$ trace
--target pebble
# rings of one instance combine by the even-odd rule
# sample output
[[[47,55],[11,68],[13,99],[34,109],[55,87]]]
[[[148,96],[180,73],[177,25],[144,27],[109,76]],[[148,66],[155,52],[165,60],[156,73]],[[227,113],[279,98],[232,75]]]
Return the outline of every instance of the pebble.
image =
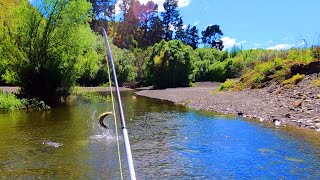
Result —
[[[260,89],[249,89],[241,91],[227,92],[212,94],[209,93],[215,89],[211,86],[182,88],[146,91],[140,91],[136,93],[139,95],[153,97],[174,102],[180,102],[188,99],[191,101],[188,105],[194,109],[214,111],[220,113],[239,114],[246,118],[257,118],[260,122],[271,121],[278,125],[284,125],[288,123],[307,128],[313,128],[312,125],[320,131],[320,88],[316,87],[310,88],[310,82],[319,76],[320,76],[320,73],[317,74],[309,75],[297,85],[290,89],[282,89],[277,86],[272,87],[272,93],[267,92],[272,86]],[[273,121],[275,119],[278,121]]]

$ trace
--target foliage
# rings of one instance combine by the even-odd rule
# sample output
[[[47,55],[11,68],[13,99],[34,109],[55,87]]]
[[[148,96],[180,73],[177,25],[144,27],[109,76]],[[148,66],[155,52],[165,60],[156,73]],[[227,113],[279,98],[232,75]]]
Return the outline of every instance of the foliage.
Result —
[[[193,75],[195,81],[201,81],[218,80],[223,81],[226,79],[219,77],[222,76],[220,75],[225,76],[219,73],[224,73],[225,65],[227,65],[223,62],[227,57],[227,52],[220,52],[216,49],[212,48],[199,48],[194,51],[193,61],[192,62],[193,68],[192,77]]]
[[[95,102],[109,102],[111,101],[110,96],[105,96],[100,94],[96,92],[86,91],[80,91],[73,93],[87,100],[89,100]]]
[[[44,101],[40,101],[40,100],[36,98],[31,98],[33,99],[23,99],[26,103],[26,109],[31,110],[35,110],[39,111],[44,110],[49,110],[51,109],[50,106],[46,105]]]
[[[166,42],[164,40],[154,46],[151,54],[146,60],[145,68],[147,84],[153,84],[161,88],[170,87],[185,86],[189,86],[191,79],[189,75],[191,72],[191,64],[192,48],[189,46],[184,45],[184,44],[177,40]]]
[[[115,6],[117,2],[116,0],[90,0],[90,2],[92,5],[92,9],[95,16],[95,19],[99,19],[108,17],[109,19],[113,19],[113,17],[115,14]]]
[[[33,7],[27,2],[22,2],[13,15],[18,19],[17,28],[13,29],[9,24],[6,28],[11,30],[5,32],[6,46],[2,46],[7,53],[1,61],[6,67],[6,72],[1,76],[8,82],[14,83],[21,87],[22,93],[29,97],[36,97],[49,103],[56,102],[61,97],[65,97],[69,94],[69,90],[74,84],[76,79],[84,72],[85,68],[97,59],[97,55],[93,48],[95,36],[91,31],[89,26],[91,5],[86,0],[66,1],[53,0],[51,1],[44,1],[37,7]]]
[[[312,46],[311,49],[311,53],[312,57],[319,61],[320,61],[320,46],[318,45],[316,46]]]
[[[221,51],[224,47],[223,45],[223,41],[221,40],[221,36],[223,36],[223,34],[221,30],[219,25],[211,25],[207,27],[206,30],[202,31],[202,39],[203,43],[208,45],[213,48],[215,48]]]
[[[124,82],[128,82],[133,81],[136,79],[137,75],[137,70],[135,66],[134,65],[135,56],[133,52],[130,51],[125,49],[121,49],[113,45],[111,45],[112,52],[113,54],[116,72],[119,85],[122,85]]]
[[[235,74],[235,77],[241,77],[241,80],[235,84],[233,88],[239,89],[246,88],[259,88],[264,87],[268,85],[272,82],[275,82],[279,84],[285,83],[295,83],[295,80],[298,80],[300,76],[294,76],[297,74],[292,74],[291,67],[297,64],[302,64],[307,65],[315,60],[312,56],[311,49],[293,49],[281,51],[257,49],[255,50],[247,50],[238,52],[236,56],[228,59],[232,59],[232,64],[231,69],[238,69],[241,74]],[[291,79],[289,78],[294,77]]]
[[[312,86],[316,87],[320,87],[320,78],[316,78],[318,79],[313,80],[311,83]]]
[[[17,98],[14,94],[10,93],[6,93],[0,92],[0,109],[2,109],[10,111],[19,109],[23,109],[25,108],[27,103],[26,102],[25,100],[21,100]]]
[[[162,18],[162,22],[164,29],[164,34],[163,38],[167,41],[172,40],[173,38],[173,34],[172,25],[173,27],[177,27],[177,26],[180,21],[180,25],[182,20],[179,12],[177,9],[178,5],[178,0],[165,0],[164,4],[163,5],[165,11],[161,13]]]
[[[281,84],[281,85],[285,86],[287,85],[291,86],[289,85],[294,85],[298,83],[299,82],[304,79],[305,75],[303,74],[297,74],[288,79],[283,81]]]
[[[229,89],[233,87],[236,81],[233,79],[227,79],[225,82],[220,84],[217,90],[220,91],[224,91]]]
[[[129,50],[119,48],[112,44],[110,46],[112,52],[115,65],[116,72],[119,84],[120,85],[127,82],[135,81],[138,75],[138,71],[142,71],[142,66],[144,58],[142,54],[148,51],[143,51],[139,49],[133,52]],[[81,86],[99,86],[108,83],[108,71],[106,61],[106,51],[105,44],[104,40],[102,36],[97,36],[96,40],[94,44],[94,49],[98,56],[96,60],[92,60],[91,62],[87,62],[86,68],[79,79],[78,77],[77,83]],[[110,72],[113,78],[111,67],[109,64],[110,68]]]
[[[198,34],[198,30],[196,26],[193,26],[190,30],[190,25],[188,25],[185,31],[186,35],[186,36],[183,42],[187,45],[189,45],[194,49],[196,49],[198,45],[199,41],[199,39],[200,39]]]

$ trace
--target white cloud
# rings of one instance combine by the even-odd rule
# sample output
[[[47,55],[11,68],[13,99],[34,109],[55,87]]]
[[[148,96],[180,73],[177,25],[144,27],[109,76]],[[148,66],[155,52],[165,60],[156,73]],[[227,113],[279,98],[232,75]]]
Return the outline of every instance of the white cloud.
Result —
[[[236,45],[240,45],[246,43],[247,41],[236,42],[236,39],[234,38],[228,37],[224,37],[220,39],[224,42],[223,43],[225,49],[232,47]]]
[[[163,12],[164,11],[163,4],[166,1],[164,0],[151,0],[152,1],[156,4],[158,5],[158,10],[159,12]],[[178,0],[178,8],[184,7],[188,6],[191,2],[191,0]],[[115,9],[116,14],[120,14],[120,8],[119,6],[122,2],[122,0],[118,0],[116,4],[116,11]],[[139,0],[141,4],[145,4],[149,1],[151,1],[149,0]]]
[[[279,45],[272,46],[267,48],[267,50],[281,50],[288,49],[294,46],[294,44],[277,44]]]
[[[228,37],[224,37],[220,39],[223,41],[223,44],[226,49],[234,46],[235,44],[236,46],[236,39]]]

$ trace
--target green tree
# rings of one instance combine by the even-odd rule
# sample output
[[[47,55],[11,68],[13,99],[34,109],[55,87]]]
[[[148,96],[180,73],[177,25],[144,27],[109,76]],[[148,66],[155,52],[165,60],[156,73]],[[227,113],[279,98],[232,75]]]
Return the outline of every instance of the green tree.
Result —
[[[163,25],[159,16],[156,16],[152,18],[150,24],[150,29],[148,33],[149,44],[148,45],[150,46],[160,42],[161,41],[163,36],[164,36]]]
[[[90,0],[91,5],[92,3],[92,9],[96,20],[97,19],[104,19],[106,18],[113,19],[113,18],[115,14],[115,6],[117,1],[115,0]]]
[[[186,32],[183,26],[183,21],[181,17],[180,17],[177,24],[175,28],[176,32],[175,33],[175,39],[178,40],[179,40],[186,44],[185,41],[186,43]]]
[[[139,47],[144,49],[149,46],[152,45],[150,39],[152,38],[150,35],[152,20],[156,15],[158,11],[158,7],[153,1],[149,1],[145,4],[142,4],[138,3],[138,7],[135,7],[136,11],[136,16],[138,17],[139,21],[139,31],[137,39],[138,41]]]
[[[156,85],[157,87],[162,88],[170,87],[189,86],[191,80],[190,76],[191,70],[191,65],[192,47],[185,45],[181,42],[177,40],[169,41],[167,42],[163,40],[154,46],[151,54],[146,60],[145,68],[147,83]]]
[[[221,36],[223,36],[223,34],[221,30],[219,25],[210,25],[212,26],[208,26],[205,31],[202,32],[202,39],[203,43],[208,45],[213,48],[215,48],[221,51],[222,51],[224,47],[223,45],[223,41],[221,40]]]
[[[220,78],[216,78],[217,74],[214,72],[218,72],[219,68],[222,67],[222,69],[223,70],[219,71],[224,73],[224,66],[220,65],[222,63],[221,62],[225,61],[228,56],[227,52],[224,51],[220,52],[216,49],[212,48],[199,48],[195,50],[192,66],[193,64],[193,74],[192,72],[195,81],[208,81],[218,79]],[[216,64],[215,67],[211,65]]]
[[[173,28],[175,28],[179,22],[180,19],[182,19],[178,17],[180,17],[179,11],[177,10],[178,4],[178,0],[166,0],[163,5],[165,11],[161,13],[162,18],[162,22],[164,29],[164,34],[163,38],[167,41],[172,40],[173,38]]]
[[[112,26],[109,25],[115,25],[114,18],[115,20],[115,6],[117,2],[117,0],[90,0],[90,2],[92,5],[92,10],[94,14],[94,17],[90,23],[90,25],[93,31],[96,32],[101,32],[101,27],[108,29]],[[111,21],[112,23],[112,24],[110,23]]]
[[[188,25],[186,29],[186,35],[184,43],[191,46],[194,49],[196,49],[198,45],[199,41],[198,29],[194,25],[190,30],[190,25]]]
[[[137,38],[139,30],[138,29],[139,24],[139,20],[137,16],[136,17],[136,12],[135,7],[139,8],[140,2],[135,0],[130,0],[132,1],[125,0],[122,5],[123,11],[123,21],[119,23],[118,29],[117,30],[117,34],[113,41],[116,46],[120,48],[132,49],[138,46]]]
[[[18,27],[16,31],[10,33],[6,33],[5,37],[10,38],[7,45],[11,47],[12,51],[7,54],[5,59],[6,71],[2,76],[7,82],[13,82],[21,87],[21,92],[28,97],[36,97],[49,103],[57,102],[62,97],[66,97],[69,93],[70,89],[86,67],[86,64],[95,62],[97,55],[93,48],[95,36],[91,31],[88,23],[91,19],[91,4],[85,0],[66,1],[54,0],[45,0],[37,8],[33,7],[27,2],[23,3],[17,10],[15,14],[19,19]]]

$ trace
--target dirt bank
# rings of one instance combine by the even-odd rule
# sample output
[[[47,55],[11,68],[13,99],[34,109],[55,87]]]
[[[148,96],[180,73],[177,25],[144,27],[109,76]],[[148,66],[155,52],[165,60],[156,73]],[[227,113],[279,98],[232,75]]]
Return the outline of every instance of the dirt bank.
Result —
[[[198,83],[195,87],[166,89],[162,90],[145,90],[137,92],[137,95],[171,101],[177,104],[181,104],[197,110],[207,110],[227,114],[239,114],[245,117],[256,118],[262,121],[269,121],[273,122],[277,125],[284,125],[289,124],[320,131],[320,88],[311,86],[310,83],[316,78],[320,76],[320,74],[314,74],[309,76],[292,88],[285,89],[277,85],[275,85],[261,89],[251,89],[238,92],[221,92],[214,94],[211,93],[218,87],[218,83]]]

